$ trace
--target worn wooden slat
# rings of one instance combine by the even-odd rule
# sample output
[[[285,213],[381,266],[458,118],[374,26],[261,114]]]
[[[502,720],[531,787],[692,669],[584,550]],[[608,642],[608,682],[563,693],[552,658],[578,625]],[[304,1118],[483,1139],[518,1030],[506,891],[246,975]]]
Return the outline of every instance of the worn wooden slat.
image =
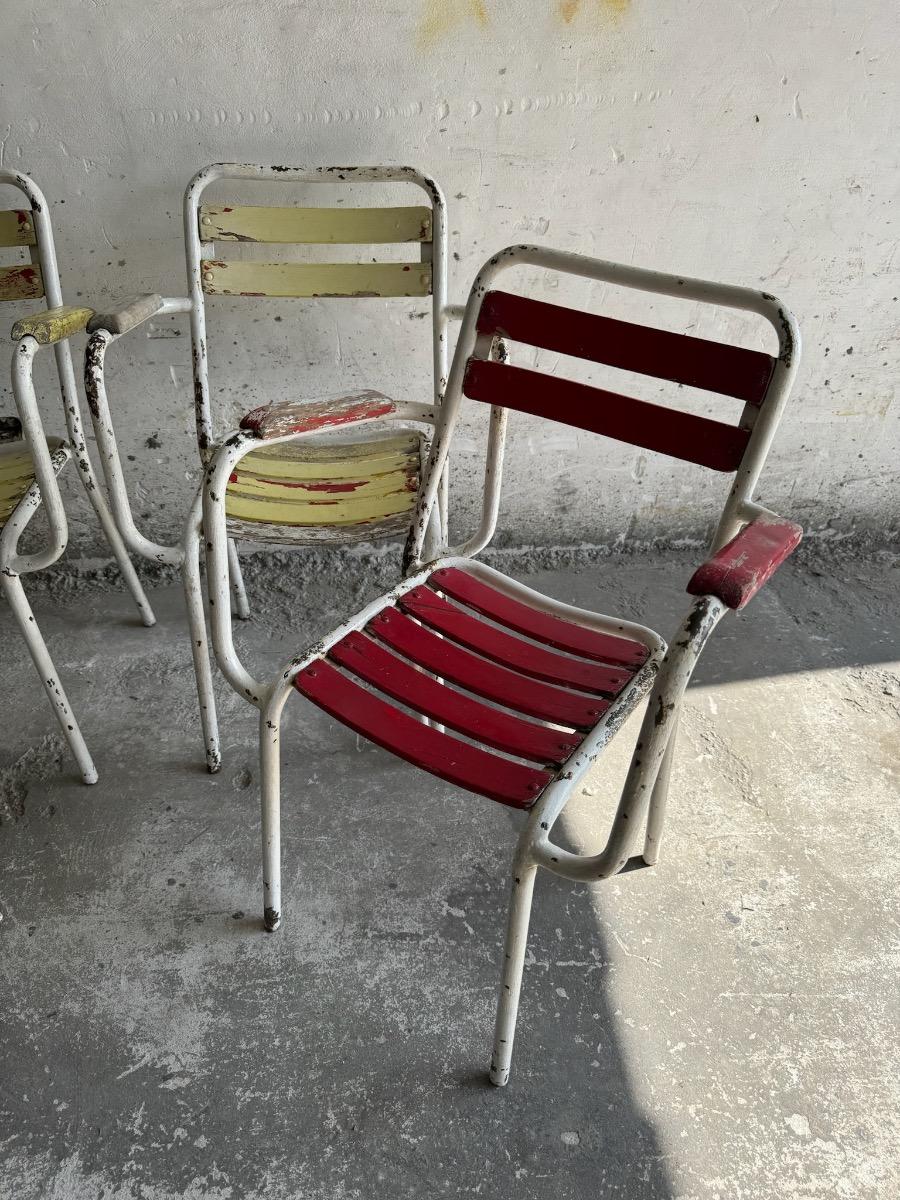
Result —
[[[667,408],[591,386],[498,362],[470,359],[466,368],[463,390],[472,399],[529,413],[723,472],[734,472],[740,464],[750,436],[749,431],[711,419]]]
[[[328,495],[296,501],[244,496],[229,487],[226,493],[226,516],[238,519],[287,526],[337,525],[373,522],[402,513],[410,512],[415,502],[415,492],[405,487],[386,495],[359,498],[354,496]]]
[[[253,452],[240,461],[237,471],[241,478],[258,478],[291,482],[325,479],[339,480],[373,476],[419,467],[418,439],[409,437],[394,437],[373,442],[359,442],[325,445],[313,447],[306,441],[299,443],[283,443]]]
[[[488,706],[482,701],[452,689],[431,675],[417,669],[360,632],[352,632],[332,649],[329,657],[387,695],[426,716],[488,746],[539,763],[561,765],[583,741],[582,736],[550,728]]]
[[[776,360],[762,352],[575,310],[522,296],[495,291],[485,297],[478,316],[478,332],[498,335],[537,347],[701,389],[728,395],[759,406],[765,396]]]
[[[650,657],[647,647],[635,641],[588,629],[557,616],[532,608],[528,604],[505,595],[474,575],[458,568],[443,568],[434,572],[428,581],[431,586],[472,609],[509,628],[550,646],[600,662],[636,669]]]
[[[431,294],[431,265],[427,263],[281,263],[277,264],[239,261],[205,260],[202,265],[202,287],[207,294],[254,297],[314,298],[393,297],[419,297]]]
[[[469,744],[427,725],[369,692],[324,660],[317,660],[295,677],[294,684],[297,690],[342,723],[381,747],[448,782],[512,807],[528,809],[555,776],[550,772],[514,762]]]
[[[398,602],[403,609],[433,629],[486,657],[525,674],[559,685],[577,688],[610,697],[617,695],[629,680],[634,672],[564,656],[504,632],[443,599],[426,587],[420,586],[405,594]]]
[[[391,415],[395,410],[394,402],[381,393],[368,388],[336,399],[303,403],[291,403],[262,406],[250,411],[241,420],[239,428],[250,431],[260,438],[278,437],[293,433],[310,433],[352,425],[360,421]]]
[[[0,247],[25,246],[36,245],[36,239],[31,210],[7,210],[0,212]]]
[[[328,499],[340,496],[371,499],[388,496],[403,491],[415,491],[418,481],[418,473],[402,469],[373,476],[352,479],[314,478],[290,481],[265,479],[238,471],[231,476],[228,493],[249,498],[255,497],[293,501]]]
[[[0,267],[0,301],[6,301],[30,299],[38,299],[44,296],[44,288],[41,269],[38,264],[22,264],[8,267]]]
[[[46,345],[63,340],[85,329],[87,323],[93,314],[93,309],[76,306],[62,306],[54,308],[19,319],[13,326],[11,335],[14,341],[26,336],[34,337],[39,344]]]
[[[488,699],[528,716],[585,731],[595,725],[609,706],[608,700],[544,683],[486,659],[440,636],[394,609],[385,609],[368,624],[367,631],[401,654],[435,674]]]
[[[203,205],[200,210],[199,229],[201,241],[246,241],[260,243],[299,244],[376,244],[426,242],[432,239],[432,211],[428,206],[383,208],[300,208]]]
[[[241,540],[298,546],[325,546],[348,545],[390,538],[399,539],[408,533],[411,509],[373,521],[344,524],[324,524],[320,523],[304,526],[279,525],[272,523],[263,524],[229,517],[226,524],[229,536]]]

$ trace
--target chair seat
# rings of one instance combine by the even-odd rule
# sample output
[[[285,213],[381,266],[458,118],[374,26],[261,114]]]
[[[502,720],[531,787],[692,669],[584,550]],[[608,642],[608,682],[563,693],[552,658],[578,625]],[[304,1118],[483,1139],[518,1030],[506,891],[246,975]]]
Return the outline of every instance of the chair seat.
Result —
[[[593,629],[510,596],[486,580],[484,572],[454,566],[435,569],[426,580],[377,612],[362,629],[350,632],[297,674],[293,683],[299,692],[344,724],[380,746],[451,783],[518,809],[530,808],[649,658],[650,650],[642,642]],[[465,741],[424,722],[424,717],[465,736]]]
[[[255,450],[242,459],[230,479],[226,496],[227,531],[233,536],[294,543],[320,541],[347,542],[392,536],[406,531],[415,502],[421,464],[419,435],[389,431],[374,434],[368,429],[353,441],[344,433],[341,441],[308,441],[280,443]]]
[[[0,529],[4,526],[35,479],[35,474],[32,456],[24,441],[19,440],[0,445]],[[52,455],[63,443],[57,438],[47,438],[47,445]]]

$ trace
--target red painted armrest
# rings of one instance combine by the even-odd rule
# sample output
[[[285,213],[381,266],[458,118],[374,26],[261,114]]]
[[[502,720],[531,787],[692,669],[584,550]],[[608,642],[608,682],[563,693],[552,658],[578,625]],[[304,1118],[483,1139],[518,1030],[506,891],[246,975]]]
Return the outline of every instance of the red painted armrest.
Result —
[[[366,390],[334,400],[306,403],[291,403],[263,406],[253,410],[241,418],[240,427],[262,438],[272,438],[294,433],[312,432],[345,425],[394,413],[396,409],[394,402],[379,392]]]
[[[801,541],[802,527],[782,519],[760,516],[747,525],[715,555],[704,563],[693,575],[687,587],[688,594],[716,596],[731,609],[739,610],[747,604]]]

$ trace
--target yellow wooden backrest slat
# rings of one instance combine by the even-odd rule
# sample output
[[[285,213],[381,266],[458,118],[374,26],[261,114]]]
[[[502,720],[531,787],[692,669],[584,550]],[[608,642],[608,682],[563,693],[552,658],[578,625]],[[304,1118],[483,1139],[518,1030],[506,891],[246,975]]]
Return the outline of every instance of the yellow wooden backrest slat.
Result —
[[[203,205],[200,210],[199,233],[201,241],[229,241],[290,244],[377,244],[419,242],[430,242],[432,238],[432,211],[428,206],[385,208],[287,208],[260,206],[233,206]]]
[[[206,260],[202,264],[202,284],[204,292],[211,295],[258,297],[323,298],[350,297],[419,297],[431,294],[431,265],[426,263],[366,263],[310,264],[286,263],[276,264],[241,261]]]
[[[30,210],[8,210],[0,212],[0,247],[27,246],[36,245],[36,235]]]
[[[0,267],[0,301],[7,301],[31,299],[38,299],[44,296],[44,286],[40,265],[27,263],[6,267]]]

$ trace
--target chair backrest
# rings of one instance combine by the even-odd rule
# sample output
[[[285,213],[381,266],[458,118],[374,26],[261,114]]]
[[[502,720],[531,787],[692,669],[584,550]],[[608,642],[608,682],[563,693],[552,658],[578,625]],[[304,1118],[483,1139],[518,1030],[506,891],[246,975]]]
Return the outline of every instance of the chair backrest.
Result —
[[[62,306],[62,298],[52,229],[47,201],[35,183],[21,172],[0,168],[0,184],[10,185],[25,195],[28,201],[27,208],[0,210],[0,248],[28,250],[29,261],[0,264],[0,302],[19,302],[47,297],[48,307]]]
[[[431,297],[435,404],[439,403],[446,383],[446,217],[443,196],[434,181],[408,167],[354,167],[308,168],[266,167],[242,164],[216,164],[201,171],[189,185],[185,199],[185,230],[194,350],[194,372],[198,441],[202,453],[211,444],[213,433],[209,394],[205,322],[206,296],[316,298]],[[429,203],[416,206],[367,208],[285,207],[201,203],[205,188],[222,179],[314,183],[405,183],[423,190]],[[216,257],[216,246],[235,242],[280,245],[408,245],[416,250],[414,262],[260,262]]]
[[[432,455],[435,463],[447,452],[462,395],[492,406],[495,418],[485,477],[485,496],[481,530],[461,551],[474,554],[493,536],[502,464],[505,410],[516,409],[736,476],[714,541],[720,545],[736,533],[741,503],[750,500],[798,365],[799,337],[792,317],[776,298],[766,293],[669,275],[536,247],[516,246],[495,255],[480,272],[471,291],[447,389],[443,430]],[[676,297],[702,304],[753,311],[769,321],[779,338],[777,355],[597,315],[492,288],[496,275],[516,265],[531,265],[654,294]],[[497,338],[731,397],[744,403],[737,423],[693,414],[493,358],[492,350]],[[429,509],[435,486],[430,465],[419,508]]]

